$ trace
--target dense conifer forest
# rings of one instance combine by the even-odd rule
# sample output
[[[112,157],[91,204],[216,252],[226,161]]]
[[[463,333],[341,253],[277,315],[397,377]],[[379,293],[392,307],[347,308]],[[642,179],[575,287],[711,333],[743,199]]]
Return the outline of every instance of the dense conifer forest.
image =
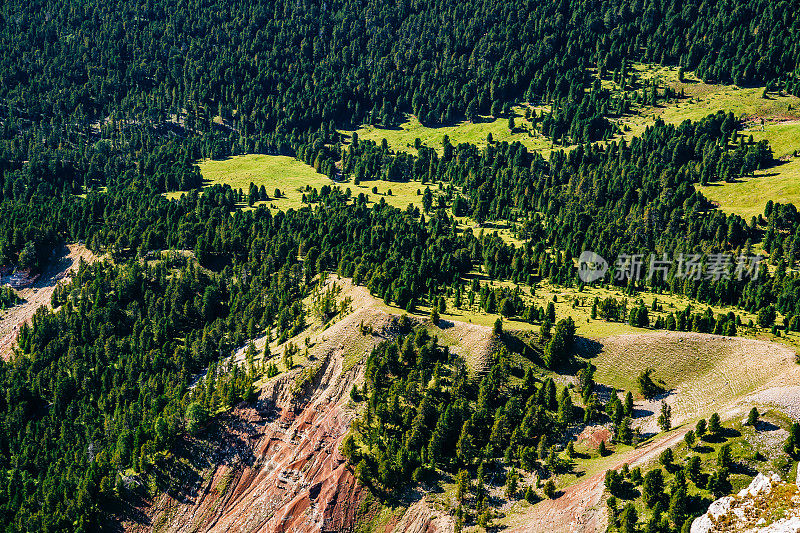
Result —
[[[10,530],[95,531],[123,492],[122,473],[151,473],[157,457],[186,429],[186,410],[214,413],[252,396],[252,385],[266,369],[223,365],[222,359],[264,332],[285,339],[306,327],[306,311],[301,304],[322,271],[348,276],[388,303],[410,311],[450,290],[480,292],[460,285],[461,276],[480,265],[490,279],[579,285],[572,260],[589,247],[601,254],[683,252],[741,255],[760,243],[774,268],[744,279],[681,280],[673,270],[663,279],[617,282],[633,295],[642,288],[684,294],[704,305],[734,305],[769,318],[779,311],[789,327],[800,331],[800,279],[789,271],[797,262],[800,215],[794,205],[768,204],[763,215],[749,220],[717,211],[693,185],[734,180],[774,164],[771,147],[742,134],[733,114],[720,113],[675,126],[659,121],[630,142],[613,138],[613,118],[627,105],[602,88],[602,79],[625,85],[632,61],[679,65],[709,82],[759,85],[799,95],[800,20],[794,2],[533,1],[479,2],[337,0],[252,2],[143,0],[100,1],[8,1],[0,12],[0,263],[42,272],[55,245],[80,241],[109,260],[84,266],[20,332],[15,355],[0,366],[0,525]],[[537,383],[531,374],[512,387],[510,363],[501,353],[479,381],[470,380],[464,361],[409,325],[400,339],[382,345],[367,358],[366,384],[353,395],[367,406],[358,431],[376,453],[346,450],[360,477],[387,491],[440,468],[482,481],[482,461],[502,457],[520,469],[558,469],[547,444],[574,418],[601,419],[601,405],[580,414],[552,381]],[[352,136],[345,145],[339,129],[364,122],[392,127],[408,112],[430,126],[507,114],[511,105],[524,101],[551,107],[540,119],[543,133],[555,142],[577,144],[573,150],[556,150],[546,159],[518,144],[418,146],[409,154]],[[204,187],[196,161],[252,152],[295,155],[335,181],[300,210],[240,209],[248,194],[227,186]],[[400,209],[351,193],[349,179],[437,182],[442,203]],[[508,312],[555,329],[538,347],[545,367],[566,362],[575,325],[506,296]],[[678,310],[658,328],[736,334],[733,317]],[[457,227],[454,214],[478,222],[509,220],[518,228],[522,245]],[[190,391],[189,383],[211,365],[213,379]],[[2,307],[18,303],[14,293],[2,292]],[[483,290],[479,300],[495,307],[500,301]],[[420,395],[414,386],[433,380],[437,384]],[[161,251],[190,250],[195,260]],[[187,191],[181,199],[166,199],[166,191]],[[591,368],[582,393],[591,398]],[[626,419],[621,404],[610,416]]]

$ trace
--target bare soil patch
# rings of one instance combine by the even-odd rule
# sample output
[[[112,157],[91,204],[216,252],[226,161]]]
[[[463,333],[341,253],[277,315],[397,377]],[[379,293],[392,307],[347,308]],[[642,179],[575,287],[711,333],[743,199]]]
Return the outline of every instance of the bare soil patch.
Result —
[[[174,457],[162,465],[162,483],[169,488],[153,501],[132,502],[122,527],[131,531],[197,531],[284,532],[350,531],[355,528],[364,492],[339,449],[359,408],[348,397],[353,384],[363,382],[364,357],[381,341],[394,338],[399,334],[397,315],[369,294],[366,288],[353,285],[350,280],[335,278],[344,296],[351,297],[354,312],[327,327],[315,325],[288,341],[302,346],[308,337],[309,355],[308,364],[321,365],[321,371],[307,394],[297,397],[292,392],[295,378],[303,370],[299,367],[266,382],[262,387],[255,405],[242,404],[219,418],[202,439],[183,438],[173,451]],[[397,531],[418,531],[453,530],[451,516],[438,514],[421,501],[410,506],[393,529]],[[488,349],[489,336],[484,336],[480,327],[468,324],[453,323],[443,325],[455,348],[477,353]],[[273,358],[282,353],[283,345],[272,347]],[[260,350],[267,340],[261,337],[255,344]],[[362,324],[371,327],[371,333],[362,333]],[[233,357],[240,358],[244,355],[241,349]],[[462,338],[469,347],[459,347]],[[429,328],[440,329],[427,322]],[[412,317],[415,322],[426,322]]]
[[[58,284],[67,280],[78,267],[81,260],[88,262],[93,262],[100,259],[84,246],[77,244],[70,244],[58,249],[47,268],[32,286],[17,291],[23,302],[0,315],[0,357],[6,361],[12,354],[19,330],[24,323],[29,322],[38,308],[42,306],[49,307],[52,294]]]

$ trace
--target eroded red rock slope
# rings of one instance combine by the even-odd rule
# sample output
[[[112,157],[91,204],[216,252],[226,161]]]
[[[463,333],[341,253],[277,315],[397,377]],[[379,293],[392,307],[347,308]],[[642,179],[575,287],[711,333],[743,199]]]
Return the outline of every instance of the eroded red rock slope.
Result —
[[[139,518],[126,524],[126,529],[145,531],[298,531],[347,531],[353,527],[362,492],[338,450],[356,412],[348,406],[350,388],[364,374],[361,361],[348,369],[344,368],[346,350],[358,349],[362,353],[381,340],[395,336],[396,317],[368,308],[356,312],[325,331],[324,340],[312,351],[323,365],[315,385],[305,398],[293,398],[291,391],[296,372],[279,378],[266,385],[254,406],[240,406],[222,418],[205,441],[184,441],[175,451],[185,468],[176,467],[163,475],[170,479],[171,489],[149,505],[145,504]],[[373,325],[374,334],[363,337],[358,328],[362,320]]]

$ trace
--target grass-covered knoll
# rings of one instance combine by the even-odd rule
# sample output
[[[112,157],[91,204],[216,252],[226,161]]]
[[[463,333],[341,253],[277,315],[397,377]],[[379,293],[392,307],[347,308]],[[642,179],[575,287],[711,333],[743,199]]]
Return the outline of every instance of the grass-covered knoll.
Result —
[[[381,180],[361,180],[357,186],[351,180],[341,186],[350,188],[354,197],[361,193],[369,197],[370,204],[384,200],[387,204],[404,210],[410,203],[422,209],[422,194],[427,186],[433,191],[437,188],[432,184],[423,185],[420,181],[398,182],[393,182]]]
[[[316,172],[312,167],[293,157],[258,154],[248,154],[217,160],[207,159],[200,162],[199,166],[206,185],[229,184],[235,191],[240,189],[247,195],[251,181],[258,187],[264,186],[269,197],[267,201],[256,202],[256,205],[265,204],[283,210],[300,208],[304,206],[302,199],[307,187],[319,190],[325,185],[351,189],[353,196],[363,193],[368,196],[370,204],[384,200],[392,206],[405,209],[410,203],[421,207],[422,194],[426,186],[417,181],[405,182],[391,182],[379,180],[363,180],[356,186],[351,179],[341,183],[332,181],[324,175]],[[185,192],[166,193],[167,198],[179,198]],[[276,188],[282,192],[280,199],[273,196]],[[436,185],[429,184],[434,192]]]
[[[298,208],[302,207],[303,190],[308,186],[319,189],[325,185],[333,185],[332,181],[301,161],[289,156],[281,156],[258,154],[248,154],[216,160],[208,159],[201,161],[199,165],[204,180],[208,185],[219,184],[229,184],[234,190],[242,189],[246,195],[251,182],[258,186],[264,186],[270,199],[266,203],[281,209]],[[274,191],[277,187],[282,193],[280,198],[274,198]]]
[[[698,187],[706,197],[715,202],[723,212],[739,214],[747,219],[763,214],[766,201],[771,200],[778,203],[792,203],[797,204],[800,200],[800,159],[795,158],[767,171],[758,171],[754,177],[740,179],[733,183],[718,183]]]
[[[654,368],[653,379],[661,384],[668,393],[665,400],[671,405],[674,423],[694,419],[714,410],[721,410],[761,388],[771,384],[799,378],[794,349],[776,344],[748,339],[675,332],[660,332],[647,335],[625,335],[604,339],[599,356],[590,359],[597,367],[596,379],[607,385],[638,392],[637,378],[647,368]],[[655,411],[658,407],[658,401],[641,406],[645,410]]]
[[[627,315],[609,321],[599,316],[592,317],[592,309],[595,298],[601,301],[611,297],[630,310],[640,299],[648,309],[649,321],[652,326],[660,318],[666,320],[668,315],[682,311],[691,306],[694,314],[710,308],[681,295],[661,294],[643,290],[632,297],[623,293],[622,289],[603,286],[587,286],[583,288],[558,286],[546,281],[538,282],[533,288],[510,281],[490,280],[483,272],[473,271],[462,282],[460,305],[456,306],[456,292],[452,289],[445,295],[445,312],[440,314],[444,318],[488,326],[492,326],[502,313],[501,302],[504,297],[519,298],[523,307],[516,309],[514,315],[503,318],[506,329],[539,331],[539,322],[531,323],[526,320],[524,309],[534,304],[537,308],[545,308],[552,302],[557,317],[561,318],[569,316],[573,318],[578,335],[594,339],[601,339],[618,334],[643,333],[653,330],[629,325]],[[733,313],[740,318],[743,325],[738,331],[738,335],[766,337],[765,329],[745,327],[751,320],[756,323],[756,316],[729,306],[710,306],[715,315]],[[482,301],[479,293],[483,287],[495,292],[494,307],[486,300]],[[431,310],[426,304],[418,305],[418,312],[427,313]],[[479,286],[473,297],[469,296],[476,279]],[[655,299],[656,309],[652,308]]]
[[[386,128],[370,125],[366,125],[356,130],[360,139],[371,140],[379,143],[385,138],[391,149],[414,153],[415,139],[419,138],[422,143],[441,152],[443,139],[446,134],[454,146],[460,143],[470,143],[483,148],[487,143],[487,136],[491,134],[494,142],[510,142],[519,141],[530,150],[545,151],[551,149],[551,140],[534,131],[529,121],[525,119],[525,111],[528,107],[540,115],[546,108],[522,105],[512,108],[515,124],[513,132],[509,128],[509,117],[498,118],[485,116],[474,122],[467,120],[451,125],[432,127],[422,125],[414,115],[406,115],[406,120],[398,127]]]
[[[634,112],[622,122],[630,128],[625,137],[639,135],[657,116],[669,123],[678,124],[688,119],[696,121],[720,110],[733,112],[735,116],[759,121],[763,117],[766,121],[800,119],[800,97],[771,92],[763,99],[763,87],[740,88],[732,85],[709,84],[701,81],[691,72],[685,72],[681,82],[678,67],[665,67],[650,65],[634,64],[631,70],[639,80],[657,83],[660,91],[668,87],[684,97],[666,104],[661,102],[656,106],[635,104],[630,111]]]

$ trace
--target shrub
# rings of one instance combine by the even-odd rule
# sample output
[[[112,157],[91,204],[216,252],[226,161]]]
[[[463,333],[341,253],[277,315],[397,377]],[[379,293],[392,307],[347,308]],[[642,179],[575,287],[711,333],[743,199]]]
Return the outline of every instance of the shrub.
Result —
[[[759,417],[759,413],[756,407],[754,407],[750,410],[747,421],[747,425],[754,427],[757,425]]]

